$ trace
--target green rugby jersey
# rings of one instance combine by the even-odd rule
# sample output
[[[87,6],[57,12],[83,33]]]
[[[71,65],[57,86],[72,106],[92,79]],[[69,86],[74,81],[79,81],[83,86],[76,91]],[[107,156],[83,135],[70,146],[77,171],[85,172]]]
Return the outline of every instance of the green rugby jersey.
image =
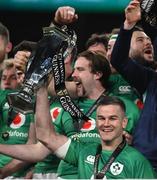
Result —
[[[130,146],[126,145],[124,148],[116,158],[106,173],[104,179],[151,179],[155,178],[153,169],[152,168],[150,164],[142,154],[135,149]],[[71,143],[67,153],[64,159],[69,163],[74,165],[78,167],[78,179],[93,179],[95,155],[98,147],[98,143],[91,143],[85,144],[72,141]],[[110,151],[102,150],[99,160],[98,165],[98,171],[100,171],[111,155],[113,151]]]
[[[91,114],[89,122],[85,122],[80,132],[76,132],[76,130],[74,126],[74,121],[69,114],[69,113],[62,110],[60,114],[54,123],[57,131],[58,132],[72,138],[73,140],[81,142],[89,142],[94,143],[92,142],[100,143],[100,138],[96,128],[96,124],[95,120],[96,116],[96,111],[95,111]],[[124,102],[126,104],[127,110],[126,114],[128,118],[128,125],[126,128],[127,131],[132,130],[134,125],[136,124],[139,114],[139,110],[135,104],[130,100],[123,97],[120,97]],[[62,160],[61,161],[58,168],[58,176],[65,179],[76,179],[78,178],[78,174],[77,167],[66,162]],[[77,103],[79,108],[85,113],[89,110],[95,101],[90,99],[81,98]],[[111,95],[113,94],[109,94],[107,95]]]
[[[34,116],[30,114],[28,115],[24,115],[20,113],[15,113],[15,115],[14,115],[11,123],[8,127],[7,123],[8,119],[8,115],[9,105],[8,105],[6,97],[8,93],[12,92],[16,92],[15,91],[7,90],[1,90],[0,93],[1,100],[0,109],[0,143],[3,144],[24,144],[27,142],[30,125],[30,123],[34,123]],[[0,168],[1,168],[10,162],[13,159],[9,156],[8,156],[0,154]],[[15,176],[23,176],[25,173],[26,169],[19,171],[19,173],[16,173]],[[4,134],[7,133],[9,137],[5,138],[4,139]]]

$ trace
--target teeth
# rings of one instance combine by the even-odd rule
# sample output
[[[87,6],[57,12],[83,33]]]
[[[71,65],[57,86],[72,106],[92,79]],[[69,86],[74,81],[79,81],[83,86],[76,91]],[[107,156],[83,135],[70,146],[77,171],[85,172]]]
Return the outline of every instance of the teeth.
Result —
[[[113,130],[107,129],[105,129],[101,131],[105,132],[111,132]]]
[[[74,82],[77,84],[75,85],[80,85],[82,83],[78,82]]]
[[[152,48],[150,47],[148,47],[144,49],[144,53],[148,53],[148,54],[152,53]]]
[[[145,53],[147,54],[151,54],[151,50],[146,50]]]

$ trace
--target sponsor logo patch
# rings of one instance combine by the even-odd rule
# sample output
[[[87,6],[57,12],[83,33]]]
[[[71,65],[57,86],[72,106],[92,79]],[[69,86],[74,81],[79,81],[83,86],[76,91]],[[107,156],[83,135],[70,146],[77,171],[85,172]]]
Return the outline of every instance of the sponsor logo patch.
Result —
[[[95,119],[91,118],[86,122],[84,123],[82,128],[81,129],[82,132],[94,130],[96,128],[96,124]]]
[[[94,164],[95,158],[95,156],[91,155],[87,156],[87,157],[85,161],[85,162],[90,164]]]
[[[18,113],[13,120],[10,126],[11,128],[16,129],[17,129],[24,125],[26,119],[25,115],[24,115],[20,113]]]
[[[54,107],[56,108],[52,108],[50,111],[53,123],[55,121],[61,111],[62,108],[58,107]]]
[[[131,87],[129,86],[119,86],[119,89],[120,93],[127,93],[131,91]]]

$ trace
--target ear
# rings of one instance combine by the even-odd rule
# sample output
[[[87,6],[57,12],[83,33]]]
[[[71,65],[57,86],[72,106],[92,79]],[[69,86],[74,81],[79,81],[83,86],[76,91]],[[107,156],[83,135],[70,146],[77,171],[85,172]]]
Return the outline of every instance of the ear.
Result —
[[[99,80],[102,76],[102,72],[96,72],[94,75],[94,79],[97,80]]]
[[[122,123],[123,130],[124,129],[125,129],[127,125],[128,121],[128,120],[125,116]]]
[[[7,54],[8,53],[12,50],[12,43],[11,42],[7,42],[9,43],[7,44],[5,49]]]

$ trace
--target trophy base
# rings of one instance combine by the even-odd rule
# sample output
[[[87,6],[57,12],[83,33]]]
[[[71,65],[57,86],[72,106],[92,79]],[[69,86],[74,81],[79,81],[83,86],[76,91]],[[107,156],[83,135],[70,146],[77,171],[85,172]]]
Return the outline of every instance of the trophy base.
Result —
[[[27,98],[27,100],[22,97],[19,93],[10,93],[9,95],[8,93],[7,99],[10,106],[14,108],[13,109],[17,112],[19,112],[23,114],[27,114],[34,113],[34,104],[33,100],[30,102],[29,103]]]

